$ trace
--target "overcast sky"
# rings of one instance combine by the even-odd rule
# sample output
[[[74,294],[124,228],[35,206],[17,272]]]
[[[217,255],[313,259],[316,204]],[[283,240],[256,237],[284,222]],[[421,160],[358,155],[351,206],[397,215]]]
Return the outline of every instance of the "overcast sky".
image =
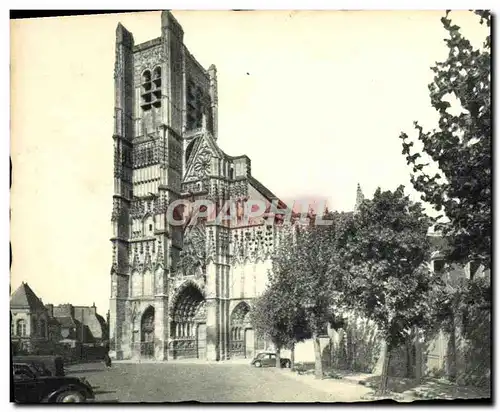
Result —
[[[432,79],[431,65],[447,55],[440,18],[445,13],[436,11],[358,12],[195,12],[173,12],[184,29],[186,46],[204,67],[215,64],[218,70],[219,112],[219,144],[228,155],[247,154],[252,161],[252,174],[277,195],[285,199],[311,197],[327,198],[332,210],[352,210],[359,181],[366,196],[371,196],[376,188],[394,189],[401,183],[409,188],[409,170],[401,153],[400,131],[412,132],[412,122],[417,119],[426,127],[434,126],[436,118],[430,105],[427,86]],[[13,291],[24,279],[46,303],[96,304],[100,313],[105,314],[109,306],[111,251],[111,215],[113,175],[113,74],[116,25],[120,22],[133,33],[137,44],[160,36],[160,12],[38,19],[11,22],[12,126],[12,154],[14,165],[12,196],[12,225],[13,259],[11,285]],[[451,14],[476,46],[484,39],[485,29],[480,27],[476,17],[466,12],[456,12]]]

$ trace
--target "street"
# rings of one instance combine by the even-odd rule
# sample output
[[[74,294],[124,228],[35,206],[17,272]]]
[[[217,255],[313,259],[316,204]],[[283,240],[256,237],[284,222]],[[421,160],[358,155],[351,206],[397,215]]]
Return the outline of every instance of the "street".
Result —
[[[299,382],[275,368],[254,368],[247,364],[207,364],[185,363],[114,363],[111,369],[106,369],[102,363],[93,363],[67,367],[69,376],[84,376],[95,388],[97,402],[181,402],[186,401],[215,402],[335,402],[342,398],[341,394],[330,394]]]

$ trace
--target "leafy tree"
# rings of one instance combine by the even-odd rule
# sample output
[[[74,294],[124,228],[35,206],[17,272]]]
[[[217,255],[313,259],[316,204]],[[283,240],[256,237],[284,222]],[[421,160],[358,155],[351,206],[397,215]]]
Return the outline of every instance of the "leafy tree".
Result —
[[[299,313],[304,315],[307,320],[307,324],[313,338],[315,354],[315,377],[321,379],[323,375],[319,336],[327,324],[332,318],[332,309],[343,306],[343,281],[344,277],[343,250],[347,238],[346,234],[350,220],[347,214],[333,213],[327,218],[333,221],[333,225],[315,225],[314,218],[309,226],[296,227],[296,231],[283,242],[280,250],[273,259],[273,268],[281,265],[285,260],[287,270],[274,270],[270,277],[271,285],[288,284],[288,295]]]
[[[464,277],[464,268],[456,264],[444,266],[437,279],[436,287],[433,291],[434,297],[433,308],[437,325],[449,334],[449,343],[450,347],[448,358],[450,363],[448,376],[452,381],[457,378],[458,353],[468,346],[468,349],[481,354],[474,359],[475,365],[478,369],[490,363],[490,345],[485,345],[490,339],[491,333],[490,329],[491,295],[491,285],[489,276],[479,276],[468,278]],[[458,345],[456,340],[465,338],[466,345]]]
[[[364,200],[355,217],[355,232],[349,244],[351,278],[347,290],[352,307],[376,323],[379,333],[386,341],[380,392],[385,394],[391,350],[406,342],[417,327],[426,327],[431,321],[431,308],[430,293],[433,287],[433,279],[427,263],[430,257],[430,244],[427,234],[431,222],[424,213],[420,204],[412,203],[404,193],[404,187],[400,186],[395,192],[377,190],[372,200]]]
[[[253,307],[250,314],[251,322],[257,334],[270,340],[274,345],[276,349],[277,362],[275,366],[281,367],[280,355],[281,349],[291,346],[291,340],[289,332],[288,317],[286,313],[286,309],[282,306],[283,302],[277,290],[268,288],[262,295],[255,299]]]
[[[292,272],[295,266],[295,255],[292,251],[294,246],[292,236],[289,232],[283,239],[281,245],[277,247],[272,261],[273,265],[272,271],[269,275],[270,282],[263,295],[256,299],[251,316],[253,325],[259,335],[269,338],[277,348],[277,366],[280,367],[280,351],[284,348],[290,348],[292,352],[291,361],[294,367],[294,354],[295,344],[310,337],[306,314],[294,293],[294,289],[290,281]]]
[[[423,145],[423,152],[414,151],[414,144],[405,132],[400,135],[407,162],[413,169],[411,181],[415,189],[422,194],[422,200],[430,203],[438,211],[443,211],[449,221],[438,226],[449,239],[451,248],[448,260],[456,262],[478,261],[488,268],[491,260],[491,94],[490,86],[491,78],[491,34],[487,36],[482,48],[476,50],[460,32],[460,27],[452,23],[447,12],[441,21],[450,38],[444,39],[450,51],[445,61],[436,63],[432,69],[435,74],[434,81],[429,86],[431,103],[440,115],[438,128],[426,133],[420,124],[415,121],[415,127],[418,133],[418,139]],[[491,29],[491,14],[487,11],[475,11],[480,17],[480,23]],[[423,153],[431,158],[441,171],[434,174],[430,171],[429,164],[421,161]],[[450,97],[456,99],[462,108],[461,114],[450,113]]]

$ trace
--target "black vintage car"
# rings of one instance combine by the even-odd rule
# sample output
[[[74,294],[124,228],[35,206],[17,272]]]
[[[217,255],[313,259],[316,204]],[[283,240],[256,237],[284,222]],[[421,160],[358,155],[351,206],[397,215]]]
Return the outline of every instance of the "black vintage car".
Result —
[[[60,376],[54,376],[40,375],[34,369],[32,364],[24,363],[13,363],[13,377],[14,399],[15,403],[77,403],[92,402],[95,398],[93,390],[90,384],[83,378]]]
[[[259,368],[262,367],[276,367],[277,357],[275,352],[262,352],[257,354],[253,360],[252,358],[251,365]],[[291,364],[291,360],[287,358],[280,358],[280,362],[281,368],[290,368]]]
[[[20,355],[12,357],[14,363],[32,364],[44,369],[52,375],[55,376],[65,376],[64,363],[64,359],[60,356],[56,356],[28,355]]]

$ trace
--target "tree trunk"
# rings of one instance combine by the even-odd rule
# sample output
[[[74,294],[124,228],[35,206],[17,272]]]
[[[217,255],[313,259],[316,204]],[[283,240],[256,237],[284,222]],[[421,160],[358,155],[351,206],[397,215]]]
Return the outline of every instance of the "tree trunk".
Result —
[[[313,335],[314,348],[315,356],[315,378],[318,379],[322,379],[323,377],[322,363],[321,350],[319,336],[318,338],[317,332],[314,332]]]
[[[456,334],[456,329],[455,314],[453,314],[451,318],[451,329],[449,334],[448,347],[448,356],[449,362],[448,377],[452,382],[456,382],[457,370],[457,357]]]
[[[329,343],[329,368],[333,368],[334,366],[334,342],[333,337],[330,336]]]
[[[276,366],[277,368],[281,368],[281,358],[280,356],[281,348],[280,346],[276,346]]]
[[[290,369],[293,370],[293,369],[295,365],[295,343],[292,343],[291,350],[290,362],[291,361]]]
[[[383,364],[380,383],[379,388],[379,395],[385,395],[387,391],[388,377],[389,368],[391,352],[391,349],[388,342],[386,341],[383,352]]]

